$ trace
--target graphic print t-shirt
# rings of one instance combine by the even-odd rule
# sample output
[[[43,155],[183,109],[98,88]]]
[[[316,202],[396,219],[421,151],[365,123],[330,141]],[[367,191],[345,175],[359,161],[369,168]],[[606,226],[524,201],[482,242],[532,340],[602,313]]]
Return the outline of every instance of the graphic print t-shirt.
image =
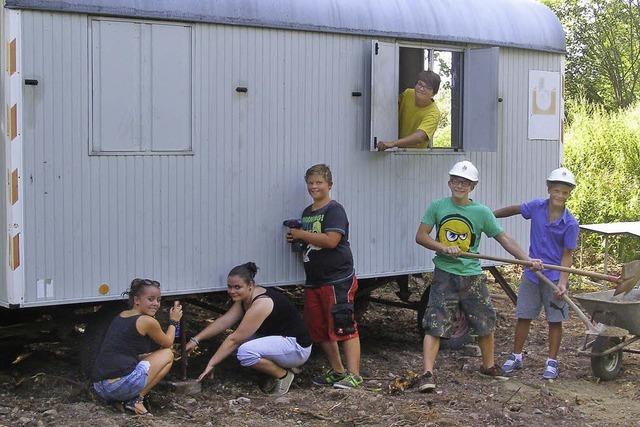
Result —
[[[302,213],[302,226],[305,231],[316,233],[336,232],[341,234],[341,239],[337,246],[332,249],[321,248],[308,244],[303,255],[304,266],[306,274],[306,287],[315,287],[337,283],[351,279],[354,274],[353,259],[348,240],[349,225],[346,213],[342,205],[332,199],[327,205],[314,211],[310,205]]]
[[[447,246],[457,246],[464,252],[478,253],[481,234],[485,233],[488,237],[494,237],[504,232],[490,209],[486,206],[473,201],[469,204],[464,206],[457,205],[448,197],[431,202],[422,219],[422,223],[436,228],[435,240]],[[453,257],[438,253],[433,259],[436,267],[444,271],[462,276],[476,275],[481,273],[480,260],[457,257]]]

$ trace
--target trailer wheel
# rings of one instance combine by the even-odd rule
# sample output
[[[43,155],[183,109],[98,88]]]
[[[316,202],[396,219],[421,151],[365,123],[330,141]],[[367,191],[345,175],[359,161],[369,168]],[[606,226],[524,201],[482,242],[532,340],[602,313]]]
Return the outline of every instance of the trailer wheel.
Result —
[[[442,339],[440,342],[440,348],[444,349],[459,350],[465,345],[473,341],[473,338],[470,334],[470,332],[466,318],[460,310],[455,322],[455,330],[450,339]],[[421,298],[417,313],[417,324],[419,333],[421,337],[424,337],[423,319],[428,305],[430,287],[427,287],[424,292]]]
[[[619,374],[622,364],[623,353],[621,349],[604,356],[591,355],[591,367],[594,376],[604,381],[614,380]],[[592,353],[601,353],[621,343],[622,339],[618,337],[610,337],[598,336],[592,345]]]
[[[87,322],[83,336],[80,343],[80,360],[82,373],[86,378],[90,378],[94,363],[100,350],[105,335],[112,321],[117,314],[125,309],[124,304],[119,301],[106,304],[100,307]]]

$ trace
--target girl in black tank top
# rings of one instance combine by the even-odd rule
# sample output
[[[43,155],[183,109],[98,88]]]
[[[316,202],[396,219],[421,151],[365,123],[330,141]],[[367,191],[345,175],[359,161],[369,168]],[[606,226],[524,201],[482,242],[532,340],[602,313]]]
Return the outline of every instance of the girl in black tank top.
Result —
[[[125,407],[139,415],[149,414],[143,403],[144,396],[169,372],[173,362],[173,353],[171,349],[175,338],[175,328],[182,316],[182,307],[177,300],[170,311],[170,324],[164,333],[154,316],[160,307],[160,283],[147,279],[134,279],[128,292],[131,309],[121,312],[112,322],[106,334],[95,362],[92,375],[93,386],[97,393],[107,401],[125,401]],[[160,350],[152,351],[159,346]]]
[[[273,378],[273,384],[269,389],[264,391],[273,396],[279,396],[286,393],[295,375],[288,369],[300,366],[308,359],[311,349],[311,340],[300,315],[295,307],[286,296],[273,289],[257,286],[254,279],[258,267],[254,263],[250,262],[233,268],[228,275],[228,293],[234,304],[227,312],[193,337],[187,345],[188,353],[196,348],[201,341],[213,337],[237,324],[236,330],[224,340],[198,379],[202,380],[212,376],[214,368],[228,356],[237,350],[237,357],[241,365],[255,369]]]

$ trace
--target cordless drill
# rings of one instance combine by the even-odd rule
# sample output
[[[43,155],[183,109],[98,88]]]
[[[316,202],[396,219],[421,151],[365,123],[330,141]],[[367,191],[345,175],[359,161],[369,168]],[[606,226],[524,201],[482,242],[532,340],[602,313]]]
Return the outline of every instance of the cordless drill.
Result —
[[[294,239],[291,243],[291,248],[292,252],[303,252],[307,244],[303,240]],[[302,229],[302,222],[298,219],[288,219],[283,222],[283,226],[287,227],[291,229]]]

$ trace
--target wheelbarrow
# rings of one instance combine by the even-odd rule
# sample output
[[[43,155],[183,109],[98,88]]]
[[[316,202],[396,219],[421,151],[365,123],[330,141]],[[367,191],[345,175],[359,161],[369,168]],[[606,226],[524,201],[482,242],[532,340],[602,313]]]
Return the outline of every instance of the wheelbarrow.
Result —
[[[614,290],[604,291],[574,295],[574,297],[591,316],[594,323],[599,322],[605,325],[620,328],[629,332],[626,336],[596,336],[587,334],[582,348],[578,350],[581,354],[590,355],[593,375],[602,380],[612,380],[616,378],[620,371],[622,364],[623,352],[640,354],[640,350],[627,348],[633,343],[640,340],[640,289],[635,288],[625,295],[614,297]]]

